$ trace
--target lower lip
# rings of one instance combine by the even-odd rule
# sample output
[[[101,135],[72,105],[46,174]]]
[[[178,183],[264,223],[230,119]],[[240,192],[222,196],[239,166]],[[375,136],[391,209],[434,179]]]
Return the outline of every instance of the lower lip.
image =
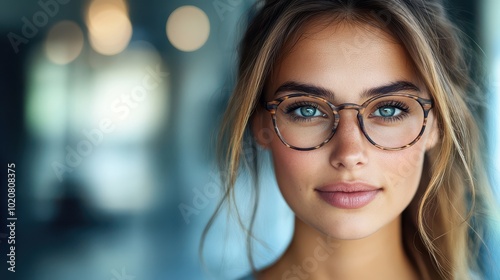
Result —
[[[374,190],[372,191],[346,192],[324,192],[318,191],[321,198],[326,202],[335,207],[343,209],[356,209],[361,208],[365,206],[375,199],[380,190]]]

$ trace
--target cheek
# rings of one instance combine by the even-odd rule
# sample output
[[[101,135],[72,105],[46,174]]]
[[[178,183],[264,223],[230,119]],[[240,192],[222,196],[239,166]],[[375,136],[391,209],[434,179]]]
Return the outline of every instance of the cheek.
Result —
[[[308,166],[315,163],[307,156],[307,152],[302,152],[294,150],[289,148],[284,145],[279,141],[274,141],[271,145],[272,159],[273,157],[276,178],[280,186],[291,182],[299,183],[298,186],[307,177],[305,173],[303,173],[308,171],[304,170],[304,166]]]
[[[273,137],[270,139],[268,147],[270,150],[274,164],[275,175],[280,189],[284,192],[293,188],[293,185],[298,186],[304,186],[305,188],[307,182],[307,178],[314,176],[313,171],[319,169],[320,166],[325,164],[320,164],[321,160],[321,153],[318,153],[319,150],[311,151],[300,151],[289,148],[283,144],[276,133],[275,133],[271,118],[267,120],[268,128],[273,129],[272,132]],[[282,194],[286,197],[286,192]]]
[[[297,198],[296,194],[303,193],[300,195],[308,195],[307,188],[314,187],[316,183],[314,179],[322,178],[317,173],[325,169],[325,163],[327,163],[324,153],[321,152],[321,149],[313,151],[299,151],[291,149],[282,144],[280,140],[276,138],[276,141],[272,141],[270,149],[271,151],[274,164],[275,174],[280,190],[287,201],[294,200],[293,197]]]
[[[405,206],[412,200],[419,185],[421,177],[424,158],[424,149],[422,145],[416,145],[405,150],[396,152],[389,152],[383,161],[378,164],[384,168],[380,171],[383,176],[383,182],[382,182],[387,189],[391,199],[395,203],[407,204]]]

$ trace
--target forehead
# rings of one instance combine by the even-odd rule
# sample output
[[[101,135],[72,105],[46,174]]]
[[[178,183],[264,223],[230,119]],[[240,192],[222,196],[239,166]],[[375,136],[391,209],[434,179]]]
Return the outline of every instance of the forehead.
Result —
[[[340,22],[311,21],[300,29],[301,34],[296,42],[291,42],[283,50],[287,50],[275,66],[267,88],[267,94],[272,95],[277,88],[282,84],[290,81],[315,85],[331,90],[347,102],[360,101],[355,98],[364,90],[392,82],[404,80],[419,84],[412,63],[403,46],[388,32],[366,23],[348,22]]]

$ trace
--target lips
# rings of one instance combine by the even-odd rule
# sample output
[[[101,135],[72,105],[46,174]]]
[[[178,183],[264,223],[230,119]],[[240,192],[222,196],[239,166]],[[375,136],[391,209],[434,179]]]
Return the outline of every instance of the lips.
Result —
[[[354,183],[342,182],[317,188],[316,191],[323,200],[334,207],[342,209],[356,209],[364,207],[374,200],[378,194],[382,191],[382,189],[374,186],[362,183]]]

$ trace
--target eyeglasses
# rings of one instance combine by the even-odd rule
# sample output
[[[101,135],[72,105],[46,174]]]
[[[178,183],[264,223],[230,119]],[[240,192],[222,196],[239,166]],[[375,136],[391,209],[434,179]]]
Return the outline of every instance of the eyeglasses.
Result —
[[[346,109],[358,110],[357,117],[361,129],[364,135],[370,143],[382,150],[400,150],[410,147],[420,139],[425,130],[428,114],[434,103],[430,100],[407,94],[389,94],[376,96],[369,99],[361,105],[350,103],[346,103],[336,106],[325,99],[314,95],[298,93],[284,96],[265,103],[265,108],[271,113],[275,131],[284,145],[292,149],[304,151],[318,149],[330,141],[335,133],[340,120],[340,111]]]

